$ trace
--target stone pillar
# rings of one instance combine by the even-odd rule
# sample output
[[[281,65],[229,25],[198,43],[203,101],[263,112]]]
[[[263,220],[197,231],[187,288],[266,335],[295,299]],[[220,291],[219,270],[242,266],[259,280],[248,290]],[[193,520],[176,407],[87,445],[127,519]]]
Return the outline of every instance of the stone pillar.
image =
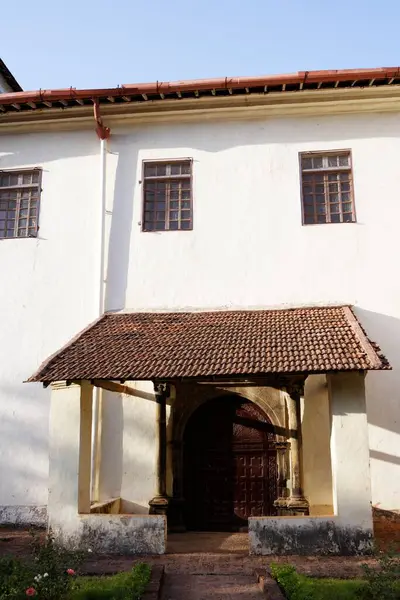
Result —
[[[285,507],[287,502],[288,495],[287,482],[288,475],[287,470],[287,455],[289,447],[288,442],[277,442],[275,446],[277,453],[278,486],[278,498],[274,501],[274,506],[278,508],[278,513],[281,506]]]
[[[304,497],[302,485],[302,474],[301,421],[301,398],[303,394],[304,386],[299,384],[287,387],[287,401],[288,419],[290,450],[290,471],[291,485],[290,494],[286,504],[287,510],[285,514],[302,515],[308,515],[309,511],[309,506],[307,501]]]
[[[161,514],[166,515],[169,503],[169,498],[167,494],[166,476],[167,474],[167,437],[166,414],[166,400],[169,394],[169,388],[167,384],[154,384],[154,388],[156,401],[156,442],[157,446],[156,450],[157,454],[156,463],[156,488],[154,498],[149,502],[150,508],[150,514]]]
[[[369,543],[369,538],[372,534],[372,521],[371,498],[368,431],[365,398],[364,374],[356,372],[327,375],[330,400],[331,420],[331,449],[334,514],[338,516],[340,523],[358,536],[362,535],[365,543]]]

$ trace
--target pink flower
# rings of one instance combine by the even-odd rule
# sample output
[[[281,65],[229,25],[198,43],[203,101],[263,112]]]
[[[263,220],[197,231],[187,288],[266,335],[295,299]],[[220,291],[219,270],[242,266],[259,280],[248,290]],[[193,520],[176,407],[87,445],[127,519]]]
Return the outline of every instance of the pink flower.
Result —
[[[67,569],[67,574],[72,576],[75,575],[75,571],[72,569]]]
[[[29,596],[34,596],[36,595],[36,591],[35,588],[31,587],[30,587],[26,589],[26,595]]]

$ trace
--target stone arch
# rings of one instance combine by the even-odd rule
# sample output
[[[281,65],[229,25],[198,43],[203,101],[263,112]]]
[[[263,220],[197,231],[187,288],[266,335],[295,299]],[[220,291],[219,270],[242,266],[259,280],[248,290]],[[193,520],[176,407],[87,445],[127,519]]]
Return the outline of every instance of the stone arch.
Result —
[[[174,403],[173,412],[171,437],[174,442],[182,442],[185,428],[188,421],[193,413],[204,403],[222,396],[236,395],[245,399],[255,404],[266,414],[276,431],[277,440],[282,441],[286,439],[286,413],[284,396],[282,392],[273,388],[236,386],[227,388],[219,385],[213,386],[196,386],[192,384],[190,387],[185,385],[177,387],[176,399]]]

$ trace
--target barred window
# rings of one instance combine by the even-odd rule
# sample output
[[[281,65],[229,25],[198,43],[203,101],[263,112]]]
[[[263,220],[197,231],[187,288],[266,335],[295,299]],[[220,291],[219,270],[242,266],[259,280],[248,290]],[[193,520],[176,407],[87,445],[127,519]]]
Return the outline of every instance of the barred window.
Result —
[[[40,191],[41,169],[31,169],[33,170],[9,171],[0,171],[0,238],[36,237],[38,230],[38,216]]]
[[[192,230],[192,160],[181,160],[168,162],[144,162],[144,169],[143,194],[144,200],[143,223],[143,231]]]
[[[349,150],[325,153],[301,153],[302,192],[303,214],[303,224],[334,223],[356,222],[353,192],[351,157]]]

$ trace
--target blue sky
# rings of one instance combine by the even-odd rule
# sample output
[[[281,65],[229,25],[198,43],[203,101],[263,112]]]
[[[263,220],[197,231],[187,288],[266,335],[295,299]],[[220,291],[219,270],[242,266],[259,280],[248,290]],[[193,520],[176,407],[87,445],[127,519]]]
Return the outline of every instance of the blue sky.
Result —
[[[126,83],[226,76],[235,76],[283,73],[303,70],[395,66],[400,65],[400,45],[398,27],[400,16],[400,0],[171,0],[70,0],[66,2],[19,0],[19,2],[2,2],[1,14],[0,54],[24,89],[75,87],[112,87]]]

